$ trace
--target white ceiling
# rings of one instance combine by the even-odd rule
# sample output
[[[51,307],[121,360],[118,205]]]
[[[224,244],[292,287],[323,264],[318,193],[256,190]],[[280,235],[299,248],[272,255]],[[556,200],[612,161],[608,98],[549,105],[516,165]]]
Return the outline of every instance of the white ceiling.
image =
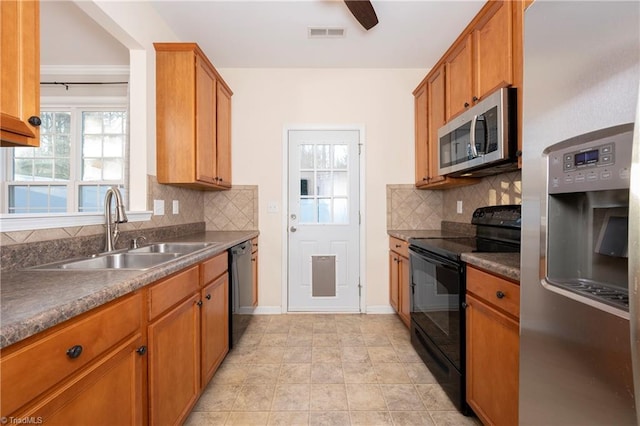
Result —
[[[178,0],[143,0],[151,3],[180,39],[197,42],[218,68],[246,67],[431,68],[485,2],[483,1],[372,0],[380,23],[368,32],[362,29],[341,0],[290,0],[282,1],[260,0],[212,0],[200,1]],[[42,65],[83,64],[121,65],[128,63],[128,55],[123,55],[123,46],[113,39],[105,38],[106,32],[96,25],[74,5],[67,1],[44,1],[41,10],[43,48]],[[338,39],[308,39],[307,28],[314,26],[346,28],[346,37]]]

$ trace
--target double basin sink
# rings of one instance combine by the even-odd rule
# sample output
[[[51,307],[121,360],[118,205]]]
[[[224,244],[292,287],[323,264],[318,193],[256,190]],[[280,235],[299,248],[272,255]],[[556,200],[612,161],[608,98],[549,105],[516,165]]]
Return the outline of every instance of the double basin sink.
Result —
[[[34,267],[29,269],[45,270],[146,270],[170,261],[182,256],[219,244],[214,242],[202,242],[164,243],[156,243],[130,250],[98,254],[88,258],[67,260]]]

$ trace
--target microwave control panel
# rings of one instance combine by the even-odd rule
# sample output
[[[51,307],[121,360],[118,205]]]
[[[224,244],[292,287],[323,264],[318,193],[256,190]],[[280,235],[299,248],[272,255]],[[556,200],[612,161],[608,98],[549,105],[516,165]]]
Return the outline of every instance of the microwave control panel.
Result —
[[[548,194],[619,189],[629,188],[633,134],[631,130],[620,133],[606,135],[608,128],[604,131],[596,132],[574,138],[547,148],[548,160]],[[594,139],[601,132],[605,134]]]

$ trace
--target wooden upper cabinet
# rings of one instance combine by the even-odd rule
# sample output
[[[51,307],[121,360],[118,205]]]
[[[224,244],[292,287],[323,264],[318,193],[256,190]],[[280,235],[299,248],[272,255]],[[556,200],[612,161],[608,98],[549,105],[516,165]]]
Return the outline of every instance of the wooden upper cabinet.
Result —
[[[218,82],[217,87],[217,114],[216,118],[217,124],[217,175],[218,179],[217,184],[224,187],[231,187],[231,99],[232,93],[226,86]]]
[[[485,14],[473,31],[473,38],[475,57],[475,82],[474,95],[477,99],[481,99],[486,95],[491,93],[496,89],[514,84],[513,37],[512,14],[512,1],[493,1]]]
[[[428,96],[426,84],[422,84],[414,91],[415,113],[415,185],[419,187],[428,183],[429,171],[428,136],[427,115],[427,101]]]
[[[40,103],[40,66],[39,1],[1,0],[0,5],[0,61],[2,68],[0,87],[0,146],[4,147],[19,146],[39,147]]]
[[[447,77],[446,84],[446,106],[447,104],[446,117],[447,120],[463,111],[471,105],[473,97],[472,95],[473,87],[473,72],[471,35],[463,38],[445,62],[446,72]]]
[[[195,43],[155,43],[156,55],[156,119],[157,141],[157,175],[159,183],[185,186],[197,189],[226,189],[231,187],[231,91],[205,55]]]
[[[427,102],[428,116],[428,121],[427,125],[428,129],[429,161],[429,183],[432,184],[445,179],[438,175],[438,163],[439,159],[438,152],[438,129],[445,124],[445,68],[441,66],[427,79],[428,104]]]

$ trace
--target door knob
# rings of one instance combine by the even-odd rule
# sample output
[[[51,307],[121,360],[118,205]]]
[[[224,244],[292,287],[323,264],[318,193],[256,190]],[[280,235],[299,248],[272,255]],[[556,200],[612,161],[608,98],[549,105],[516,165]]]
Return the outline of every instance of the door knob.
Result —
[[[292,232],[292,233],[297,231],[297,228],[295,226],[291,226],[290,228],[290,232]]]

